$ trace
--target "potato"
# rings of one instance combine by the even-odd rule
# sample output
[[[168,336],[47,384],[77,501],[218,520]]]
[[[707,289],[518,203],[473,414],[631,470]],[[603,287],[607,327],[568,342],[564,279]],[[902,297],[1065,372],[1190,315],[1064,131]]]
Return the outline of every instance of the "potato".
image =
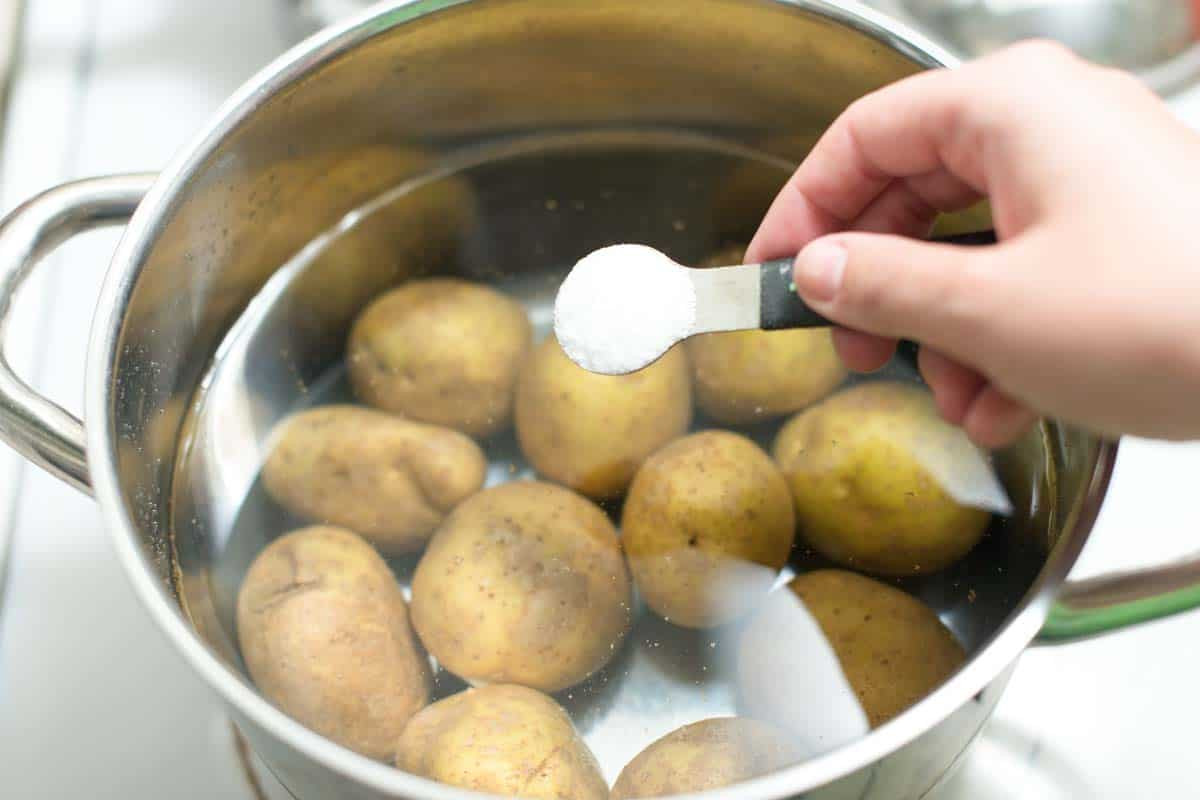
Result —
[[[622,537],[635,582],[648,606],[669,621],[686,627],[703,628],[724,624],[741,615],[769,589],[786,560],[794,540],[795,522],[788,486],[775,464],[758,446],[744,436],[724,431],[705,431],[676,440],[648,458],[636,475],[623,508]]]
[[[846,372],[834,350],[830,331],[826,329],[771,331],[752,330],[698,335],[687,341],[687,351],[692,368],[696,403],[709,417],[723,424],[740,425],[766,420],[800,410],[827,395],[844,380]]]
[[[582,681],[610,660],[631,625],[631,588],[616,531],[604,513],[591,502],[563,488],[539,482],[520,481],[485,490],[460,505],[434,535],[415,572],[412,588],[413,623],[422,641],[443,667],[467,680],[478,683],[516,683],[552,693]]]
[[[510,420],[514,382],[531,341],[531,326],[520,304],[485,286],[451,278],[432,278],[408,282],[376,299],[360,315],[351,329],[347,357],[349,376],[356,395],[367,404],[416,420],[451,427],[473,436],[486,437],[504,428]]]
[[[619,376],[596,375],[572,363],[552,335],[538,347],[521,371],[516,394],[515,421],[518,438],[524,454],[538,472],[548,478],[597,499],[617,496],[625,490],[641,463],[655,450],[686,431],[691,421],[691,392],[686,357],[681,347],[673,348],[655,363],[635,373]]]
[[[611,800],[629,800],[698,792],[724,787],[772,772],[797,761],[797,754],[782,732],[764,722],[738,717],[708,719],[681,727],[652,743],[625,766],[611,790]]]
[[[790,485],[795,501],[800,534],[813,548],[839,564],[878,575],[901,576],[935,572],[957,561],[975,546],[990,521],[989,513],[955,502],[934,475],[955,477],[954,464],[980,455],[961,430],[942,420],[927,389],[894,382],[869,382],[843,391],[787,421],[775,441],[774,456]]]
[[[699,335],[688,340],[686,346],[691,367],[696,404],[708,416],[721,424],[740,425],[770,419],[800,410],[827,395],[843,381],[846,372],[834,350],[830,331],[826,329],[800,330],[772,331],[753,330]],[[745,247],[730,247],[719,251],[704,262],[702,266],[724,266],[742,264]]]
[[[481,449],[468,437],[453,430],[407,421],[378,411],[347,405],[332,405],[303,411],[282,422],[261,474],[266,490],[278,503],[299,516],[352,529],[364,536],[386,554],[401,554],[419,549],[454,506],[483,486],[487,464]]]
[[[403,770],[451,785],[495,795],[552,800],[604,800],[609,793],[595,758],[578,734],[566,712],[550,698],[539,692],[522,686],[498,684],[461,692],[435,703],[414,716],[397,743],[395,764]]]
[[[413,638],[404,597],[387,565],[369,544],[350,531],[332,527],[309,527],[287,534],[268,545],[253,562],[243,582],[237,599],[237,630],[241,651],[252,680],[268,699],[302,724],[346,747],[375,759],[391,758],[396,741],[411,716],[428,703],[430,681],[427,661]]]
[[[781,589],[799,599],[824,636],[871,727],[883,724],[933,691],[965,661],[965,651],[932,610],[907,593],[867,577],[840,570],[826,569],[803,574]],[[795,682],[815,682],[821,675],[811,662],[821,654],[798,623],[790,630],[780,623],[787,618],[765,612],[754,617],[747,626],[738,647],[738,683],[746,712],[792,727],[798,724],[834,726],[823,731],[830,746],[844,742],[847,726],[841,719],[831,719],[827,698],[837,692],[829,685],[791,686]],[[820,697],[826,708],[821,709],[808,702],[795,701],[806,693]]]

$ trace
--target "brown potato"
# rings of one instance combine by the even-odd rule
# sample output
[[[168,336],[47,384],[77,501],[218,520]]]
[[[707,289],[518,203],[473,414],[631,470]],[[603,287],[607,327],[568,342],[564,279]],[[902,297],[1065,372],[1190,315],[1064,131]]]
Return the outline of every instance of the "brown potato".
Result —
[[[706,431],[675,440],[646,460],[633,481],[622,514],[622,537],[634,579],[648,606],[669,621],[686,627],[701,628],[724,624],[741,615],[769,589],[788,556],[794,539],[795,522],[788,486],[775,464],[758,446],[744,436],[724,431]]]
[[[566,712],[545,694],[522,686],[498,684],[462,692],[435,703],[414,716],[397,743],[395,763],[400,769],[444,783],[488,794],[544,800],[604,800],[609,793],[595,758],[578,734]]]
[[[349,528],[363,535],[385,554],[401,554],[419,549],[454,506],[483,486],[487,464],[481,449],[468,437],[453,430],[408,421],[377,411],[349,405],[332,405],[299,412],[282,422],[261,474],[266,490],[280,505],[305,518]]]
[[[699,335],[686,342],[696,404],[705,414],[721,424],[741,425],[770,419],[803,409],[833,391],[847,375],[834,349],[829,330],[797,330],[772,331],[753,330]],[[729,247],[717,252],[701,265],[709,267],[742,264],[744,247]]]
[[[963,648],[930,608],[903,591],[855,573],[833,569],[810,572],[795,578],[783,591],[793,593],[821,629],[872,728],[883,724],[923,698],[948,678],[966,660]],[[810,665],[816,649],[800,650],[793,659],[781,642],[802,640],[802,631],[780,630],[779,617],[763,613],[750,620],[739,645],[738,662],[739,685],[746,711],[792,728],[800,721],[794,703],[779,690],[797,680],[809,680],[815,673]],[[807,660],[802,674],[797,674],[796,657]],[[802,695],[803,687],[793,694]]]
[[[795,500],[800,535],[815,549],[839,564],[875,574],[900,576],[934,572],[950,565],[970,551],[981,537],[991,517],[986,511],[957,504],[934,476],[957,463],[980,455],[961,430],[948,424],[939,415],[928,389],[894,382],[870,382],[842,391],[792,418],[779,432],[773,454],[789,483]]]
[[[302,724],[346,747],[373,758],[390,759],[396,741],[410,717],[429,702],[429,667],[411,632],[404,597],[388,566],[370,545],[350,531],[329,527],[309,527],[287,534],[268,545],[253,562],[238,593],[237,628],[241,651],[252,680],[268,699]]]
[[[515,416],[516,428],[522,450],[539,474],[596,499],[616,496],[624,491],[643,460],[664,444],[686,432],[691,420],[691,393],[686,358],[681,347],[673,348],[655,363],[630,375],[610,376],[591,373],[571,362],[551,335],[537,348],[522,370],[517,386]]]
[[[631,588],[616,531],[604,513],[591,502],[563,488],[539,482],[520,481],[485,490],[460,505],[434,535],[415,572],[412,590],[413,623],[422,641],[446,670],[476,683],[514,683],[554,692],[582,681],[609,661],[631,625]]]
[[[783,733],[770,724],[739,717],[725,717],[708,719],[679,728],[649,745],[624,767],[612,789],[611,800],[630,800],[699,792],[728,786],[775,771],[796,761],[798,755]]]
[[[485,437],[504,428],[510,419],[515,380],[531,341],[531,327],[521,305],[487,286],[451,278],[432,278],[408,282],[373,301],[355,321],[350,336],[347,359],[350,380],[357,396],[372,406],[420,421],[454,428],[472,436]]]

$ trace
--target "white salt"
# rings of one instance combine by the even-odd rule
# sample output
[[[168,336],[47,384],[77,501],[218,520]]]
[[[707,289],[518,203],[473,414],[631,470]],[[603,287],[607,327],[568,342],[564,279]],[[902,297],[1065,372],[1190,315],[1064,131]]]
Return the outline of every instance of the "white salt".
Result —
[[[652,247],[633,244],[619,244],[597,250],[578,262],[561,285],[555,302],[554,329],[558,341],[570,359],[589,371],[613,375],[633,372],[653,362],[678,341],[690,335],[695,325],[696,303],[695,290],[686,270]]]

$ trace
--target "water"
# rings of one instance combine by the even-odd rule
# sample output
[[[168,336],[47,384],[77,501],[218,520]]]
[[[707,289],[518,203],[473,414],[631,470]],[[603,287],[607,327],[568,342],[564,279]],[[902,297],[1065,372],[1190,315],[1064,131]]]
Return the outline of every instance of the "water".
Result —
[[[588,251],[619,241],[644,241],[683,263],[697,263],[724,243],[744,241],[792,165],[695,135],[658,131],[610,131],[515,140],[476,151],[419,176],[350,215],[281,268],[232,328],[194,402],[173,488],[173,532],[179,569],[179,592],[200,633],[237,669],[245,671],[235,648],[234,608],[238,588],[253,557],[274,537],[306,524],[272,502],[258,480],[271,429],[289,413],[309,406],[352,401],[341,359],[348,322],[372,295],[405,278],[435,273],[457,275],[495,285],[524,304],[538,340],[550,331],[553,294],[572,263]],[[556,695],[598,758],[609,781],[646,745],[683,724],[739,712],[735,663],[740,623],[702,632],[673,626],[639,605],[635,625],[609,664],[585,682]],[[933,608],[969,652],[981,646],[1014,608],[1040,567],[1045,553],[1038,547],[1046,471],[1029,476],[1030,454],[1013,452],[998,463],[1018,506],[1013,518],[996,521],[971,555],[941,574],[896,583]],[[445,241],[421,242],[380,267],[348,260],[372,249],[380,230],[415,217],[431,222],[427,230]],[[488,485],[535,477],[510,429],[481,443],[489,460]],[[843,741],[854,733],[854,720],[809,712],[798,742]],[[800,695],[836,697],[836,661],[798,627],[781,642],[833,667],[809,672],[831,682],[828,690]],[[798,541],[780,579],[826,564]],[[908,348],[877,376],[915,383],[914,353]],[[782,420],[735,429],[768,448]],[[462,680],[439,670],[435,690],[439,698],[466,688]],[[419,556],[389,561],[405,591]],[[615,523],[620,520],[620,501],[603,504]],[[693,429],[719,427],[697,412]]]

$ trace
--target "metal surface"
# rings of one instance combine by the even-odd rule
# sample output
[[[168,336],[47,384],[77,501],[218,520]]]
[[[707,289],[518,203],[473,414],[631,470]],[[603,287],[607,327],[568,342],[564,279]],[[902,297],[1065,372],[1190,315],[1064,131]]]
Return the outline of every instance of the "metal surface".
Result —
[[[357,18],[302,45],[238,92],[207,131],[156,181],[129,224],[99,299],[89,350],[85,398],[90,476],[120,557],[143,604],[186,660],[224,699],[254,747],[299,798],[462,798],[468,795],[364,759],[308,731],[263,700],[244,678],[217,609],[226,531],[199,523],[171,531],[172,477],[192,445],[178,434],[192,401],[206,399],[211,368],[237,370],[224,347],[236,322],[291,305],[294,321],[275,368],[296,371],[302,387],[342,352],[337,330],[381,286],[449,264],[485,269],[487,253],[501,253],[526,271],[503,279],[553,282],[553,269],[595,246],[570,221],[577,195],[505,197],[503,191],[458,193],[444,178],[471,162],[486,175],[497,147],[523,162],[530,185],[575,185],[595,207],[614,180],[640,189],[582,228],[599,241],[621,230],[668,247],[706,246],[749,234],[778,185],[780,164],[794,163],[837,113],[860,94],[916,70],[951,62],[950,56],[883,17],[838,2],[744,3],[731,0],[560,2],[549,0],[399,3]],[[853,745],[708,798],[921,798],[959,757],[990,713],[1018,655],[1037,633],[1095,518],[1111,469],[1114,447],[1072,431],[1053,426],[999,466],[1017,481],[1028,527],[1012,539],[1054,544],[1039,573],[1008,562],[977,577],[986,592],[944,612],[974,651],[970,663],[928,699]],[[192,486],[234,498],[257,466],[254,433],[277,406],[247,392],[249,414],[228,414],[218,444],[235,454]],[[554,144],[622,141],[666,157],[625,163],[625,172],[543,157]],[[764,153],[770,163],[741,158],[732,171],[678,169],[700,142],[722,151]],[[679,219],[650,219],[644,210],[666,208],[646,185],[689,186],[695,188]],[[203,498],[195,505],[218,523],[229,509]],[[934,581],[922,590],[934,605],[949,585]],[[675,173],[646,173],[647,163],[677,164]],[[4,261],[6,272],[27,269],[25,261]],[[301,276],[279,268],[307,262]],[[185,595],[191,619],[180,608],[177,588]],[[637,53],[635,60],[613,59],[614,52]]]
[[[1038,641],[1042,643],[1061,643],[1077,641],[1200,606],[1200,558],[1193,558],[1171,566],[1130,571],[1072,583],[1065,587],[1039,635]]]
[[[758,328],[760,323],[761,283],[757,264],[749,266],[731,266],[692,270],[688,274],[692,282],[696,298],[696,321],[693,333],[741,330]]]
[[[965,56],[977,56],[1023,39],[1044,38],[1056,39],[1091,61],[1132,71],[1158,92],[1171,95],[1195,83],[1200,75],[1200,5],[1190,0],[875,0],[871,4],[893,13]]]
[[[152,174],[95,179],[62,185],[34,198],[15,210],[0,227],[0,263],[18,267],[6,271],[0,281],[0,342],[4,337],[16,294],[29,273],[46,254],[75,234],[95,228],[127,223],[153,181]],[[82,491],[90,492],[82,422],[67,411],[36,393],[17,377],[0,350],[0,433],[9,444],[31,461]]]

